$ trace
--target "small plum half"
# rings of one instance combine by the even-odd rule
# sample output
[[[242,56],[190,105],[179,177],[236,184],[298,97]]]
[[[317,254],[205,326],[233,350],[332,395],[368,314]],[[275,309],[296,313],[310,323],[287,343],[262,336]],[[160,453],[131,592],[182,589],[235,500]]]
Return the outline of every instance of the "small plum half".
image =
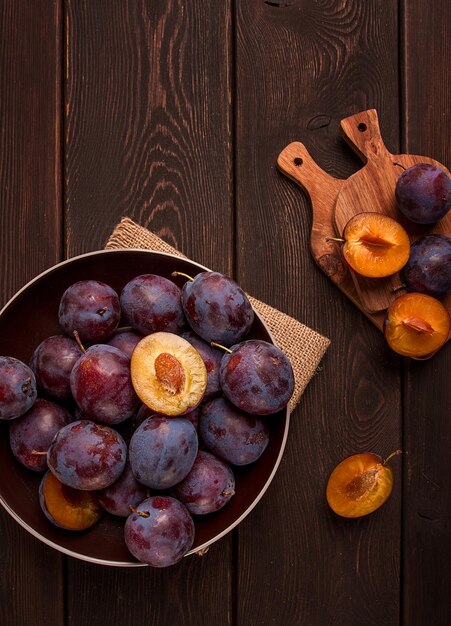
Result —
[[[392,492],[393,484],[393,471],[387,464],[388,460],[393,456],[401,452],[397,451],[391,455],[384,462],[380,456],[367,452],[353,455],[345,459],[336,466],[332,472],[327,483],[326,498],[329,505],[336,514],[348,518],[357,518],[371,513],[384,504]]]
[[[427,357],[444,345],[447,340],[450,331],[451,321],[448,311],[440,301],[426,294],[420,293],[407,293],[395,299],[389,307],[384,324],[384,335],[391,349],[401,355],[416,358]]]
[[[81,491],[67,486],[62,483],[49,471],[43,477],[39,489],[39,500],[41,508],[49,521],[59,527],[67,530],[80,531],[91,527],[99,521],[103,514],[103,509],[100,504],[98,496],[96,492]]]
[[[156,413],[169,416],[175,416],[190,412],[200,403],[204,395],[207,384],[207,372],[203,359],[197,350],[186,340],[172,333],[156,332],[143,338],[136,346],[131,359],[131,377],[134,388],[141,401]]]
[[[344,258],[350,267],[357,273],[363,276],[373,278],[383,278],[394,274],[402,268],[408,261],[410,248],[409,236],[405,230],[397,221],[390,217],[379,213],[371,212],[357,214],[346,224],[343,234],[343,239],[338,241],[344,242],[342,251]]]

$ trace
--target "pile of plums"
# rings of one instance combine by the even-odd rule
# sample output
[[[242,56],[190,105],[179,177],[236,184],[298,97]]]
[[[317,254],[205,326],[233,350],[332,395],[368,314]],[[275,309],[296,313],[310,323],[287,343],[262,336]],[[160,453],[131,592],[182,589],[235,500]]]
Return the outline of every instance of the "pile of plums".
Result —
[[[382,278],[390,276],[399,271],[406,293],[397,297],[388,309],[384,327],[385,336],[390,347],[399,354],[418,358],[429,356],[447,341],[451,324],[449,313],[439,299],[451,293],[451,238],[443,234],[425,234],[411,244],[408,233],[398,221],[384,214],[367,212],[355,215],[346,225],[342,239],[336,239],[343,243],[343,257],[353,272],[369,278]],[[398,180],[394,191],[400,213],[414,224],[430,226],[445,217],[451,207],[451,179],[445,171],[433,164],[419,163],[403,171]]]
[[[137,276],[125,285],[120,295],[104,283],[90,279],[73,284],[62,294],[57,318],[64,334],[48,337],[35,348],[28,365],[10,356],[0,357],[0,419],[10,420],[10,447],[17,460],[30,470],[44,473],[38,492],[41,508],[50,522],[64,529],[80,531],[92,527],[105,512],[125,518],[124,538],[129,551],[140,561],[159,568],[177,563],[193,546],[195,529],[193,516],[209,515],[225,506],[236,492],[232,466],[243,466],[258,461],[269,442],[268,420],[286,406],[294,390],[294,374],[286,355],[273,344],[259,340],[244,340],[253,325],[254,313],[247,296],[233,280],[217,272],[203,272],[187,280],[181,290],[172,280],[152,274]],[[121,318],[130,326],[118,329]]]

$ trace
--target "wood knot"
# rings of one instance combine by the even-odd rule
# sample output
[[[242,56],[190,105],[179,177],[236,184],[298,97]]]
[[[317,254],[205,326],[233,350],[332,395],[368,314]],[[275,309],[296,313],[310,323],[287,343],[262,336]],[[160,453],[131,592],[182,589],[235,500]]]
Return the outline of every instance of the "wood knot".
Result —
[[[326,254],[318,258],[318,264],[324,273],[329,277],[335,277],[336,282],[340,283],[343,279],[347,271],[339,257],[333,254]]]

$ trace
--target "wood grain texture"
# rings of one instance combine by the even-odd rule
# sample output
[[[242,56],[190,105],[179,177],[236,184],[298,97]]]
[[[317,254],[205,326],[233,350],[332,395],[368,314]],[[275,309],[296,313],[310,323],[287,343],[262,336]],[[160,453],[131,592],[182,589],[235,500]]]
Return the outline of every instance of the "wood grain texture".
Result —
[[[230,0],[211,7],[200,1],[171,0],[163,3],[150,0],[129,0],[119,3],[103,0],[96,2],[67,0],[66,121],[66,210],[69,256],[103,246],[114,225],[125,214],[151,229],[171,244],[198,261],[221,270],[230,270],[232,217],[231,188],[232,181],[230,88]]]
[[[0,223],[0,309],[20,287],[37,274],[61,259],[62,206],[61,202],[60,113],[61,94],[60,65],[61,46],[60,27],[60,7],[58,2],[32,3],[21,0],[10,2],[0,1]],[[0,623],[4,626],[27,626],[32,623],[60,626],[63,619],[62,555],[45,546],[20,527],[2,508],[0,514]]]
[[[449,488],[451,477],[451,460],[449,452],[451,444],[451,403],[448,380],[451,367],[451,350],[448,344],[428,363],[408,362],[404,379],[404,445],[406,452],[404,459],[403,514],[403,625],[408,626],[422,626],[426,624],[449,625],[451,613],[451,600],[449,592],[449,566],[451,555],[451,492]],[[449,168],[451,164],[451,148],[449,140],[451,87],[449,62],[451,50],[451,4],[445,0],[435,2],[433,8],[424,0],[402,1],[403,26],[404,86],[403,105],[405,109],[404,150],[433,156]]]
[[[351,626],[364,623],[390,626],[399,623],[400,512],[400,480],[389,503],[374,516],[354,522],[338,519],[328,511],[324,495],[327,475],[342,458],[357,451],[372,450],[383,454],[399,447],[401,435],[399,360],[389,352],[378,332],[315,266],[309,252],[310,210],[305,196],[276,172],[275,163],[281,148],[301,137],[311,155],[327,173],[345,178],[355,170],[356,161],[338,137],[339,120],[362,109],[377,107],[384,122],[382,130],[390,147],[398,148],[397,2],[305,2],[267,3],[255,0],[236,1],[237,46],[236,68],[237,144],[237,277],[244,288],[330,337],[333,341],[319,375],[310,383],[298,409],[294,411],[287,449],[279,472],[264,499],[238,529],[237,624]],[[400,476],[400,464],[397,460],[396,475]]]
[[[65,186],[68,255],[102,247],[119,219],[125,215],[149,227],[169,243],[201,263],[213,268],[231,273],[233,264],[232,145],[231,114],[231,11],[229,2],[131,0],[120,2],[66,0],[67,54],[65,100],[66,105]],[[72,560],[68,564],[68,618],[72,625],[119,623],[225,625],[232,621],[232,535],[211,548],[204,558],[190,557],[179,566],[162,572],[146,568],[135,571],[97,568]]]

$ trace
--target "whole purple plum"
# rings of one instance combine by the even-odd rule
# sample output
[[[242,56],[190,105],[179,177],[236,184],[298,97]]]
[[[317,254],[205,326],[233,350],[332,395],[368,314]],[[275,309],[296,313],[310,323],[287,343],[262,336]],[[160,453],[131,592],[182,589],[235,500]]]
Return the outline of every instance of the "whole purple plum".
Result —
[[[433,224],[445,216],[451,206],[451,179],[447,173],[437,166],[429,163],[419,163],[405,170],[400,176],[396,184],[395,193],[399,209],[407,218],[416,223],[423,224]]]
[[[108,345],[99,344],[90,347],[77,362],[72,371],[70,379],[72,394],[83,415],[102,423],[109,424],[118,424],[133,416],[138,408],[139,402],[132,384],[130,374],[130,359],[122,352],[116,348]]]
[[[203,272],[196,275],[194,279],[188,280],[184,285],[182,291],[182,303],[186,318],[193,331],[207,342],[216,342],[225,346],[229,346],[241,340],[248,334],[254,319],[254,312],[247,296],[237,283],[225,275],[215,272]]]
[[[451,238],[445,235],[427,235],[414,242],[411,246],[409,259],[401,273],[401,278],[408,291],[424,293],[439,298],[451,293]]]
[[[124,470],[118,480],[108,487],[99,492],[99,502],[104,509],[111,514],[123,517],[128,517],[131,512],[130,506],[134,507],[148,497],[148,489],[137,481],[133,474],[130,464],[127,462]]]
[[[198,449],[198,439],[196,431],[192,423],[185,419],[158,416],[148,418],[139,426],[132,436],[129,449],[130,464],[137,480],[146,486],[156,489],[166,489],[172,487],[185,478],[192,466],[196,457]]]
[[[64,332],[72,337],[74,332],[77,331],[82,341],[89,343],[95,343],[109,338],[117,328],[121,314],[119,298],[116,292],[109,286],[102,282],[94,280],[86,280],[74,283],[64,293],[59,304],[59,323]]]
[[[14,419],[24,414],[35,402],[37,395],[36,380],[33,371],[21,361],[13,357],[0,356],[0,419],[5,420]]]
[[[235,492],[235,479],[232,471],[227,464],[207,451],[199,451],[193,466],[186,478],[173,488],[172,494],[185,505],[191,514],[200,515],[207,514],[218,510],[228,503]]]
[[[195,529],[193,521],[185,506],[172,497],[160,496],[153,496],[141,502],[137,510],[129,516],[125,524],[124,535],[126,544],[131,553],[140,561],[154,567],[160,568],[170,566],[180,561],[193,545]]]
[[[38,387],[49,396],[59,399],[67,399],[71,398],[70,375],[73,367],[82,354],[82,352],[75,340],[63,335],[55,335],[43,340],[35,350],[30,361],[30,366],[35,374]]]
[[[38,472],[43,472],[47,470],[47,458],[43,452],[47,452],[56,433],[62,428],[73,421],[72,417],[65,409],[54,403],[47,400],[38,398],[30,409],[22,416],[11,423],[9,434],[11,450],[18,461],[28,468]]]
[[[177,334],[181,332],[185,323],[182,306],[180,301],[181,291],[173,282],[161,276],[150,274],[144,274],[136,277],[126,284],[122,291],[120,299],[122,310],[130,325],[144,335],[154,332],[163,331]]]
[[[200,435],[206,447],[215,455],[234,465],[245,465],[255,462],[265,450],[269,440],[269,434],[267,426],[260,418],[243,412],[224,398],[217,398],[205,404],[202,409],[199,424]]]
[[[273,344],[260,340],[249,340],[232,347],[232,350],[224,355],[220,370],[220,381],[223,392],[234,405],[249,413],[260,415],[268,415],[276,413],[285,407],[288,403],[294,390],[294,374],[290,361],[282,351]]]
[[[219,379],[219,371],[221,362],[223,355],[222,351],[213,347],[193,332],[187,332],[182,334],[182,337],[188,341],[200,354],[204,362],[207,372],[207,386],[203,397],[203,401],[207,401],[221,394],[221,389]]]
[[[100,425],[88,420],[80,420],[67,425],[57,432],[48,451],[47,458],[48,467],[56,477],[64,484],[75,489],[84,490],[96,490],[106,488],[117,480],[122,473],[125,467],[127,452],[126,444],[120,434],[108,426]]]
[[[134,331],[123,331],[121,332],[117,332],[108,340],[107,345],[115,347],[123,352],[131,359],[132,354],[134,349],[137,344],[144,336]]]

